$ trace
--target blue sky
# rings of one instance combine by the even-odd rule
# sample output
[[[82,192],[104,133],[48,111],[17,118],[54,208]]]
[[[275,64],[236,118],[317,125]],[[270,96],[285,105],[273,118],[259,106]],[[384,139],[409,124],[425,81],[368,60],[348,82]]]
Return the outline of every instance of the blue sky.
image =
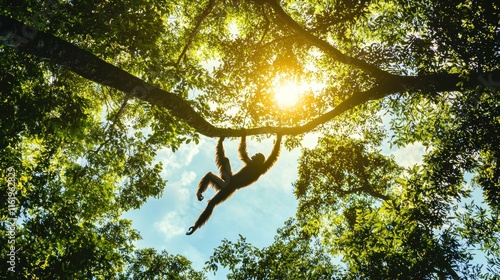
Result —
[[[184,234],[195,221],[206,205],[206,201],[215,193],[210,187],[205,194],[205,201],[199,202],[195,196],[196,188],[199,181],[208,171],[218,174],[215,163],[215,148],[217,139],[201,137],[199,145],[192,143],[182,146],[175,154],[169,149],[162,150],[158,155],[157,159],[162,162],[164,168],[162,176],[168,180],[162,198],[149,200],[141,209],[129,212],[123,217],[133,219],[133,227],[140,231],[143,239],[137,243],[138,247],[153,247],[159,250],[166,249],[169,253],[184,255],[193,262],[194,268],[201,269],[212,253],[214,248],[221,244],[221,240],[226,239],[236,242],[239,234],[245,236],[249,242],[258,247],[264,247],[272,244],[275,233],[287,219],[295,214],[297,203],[293,193],[292,183],[297,177],[297,160],[300,154],[299,148],[290,152],[283,148],[277,163],[253,185],[238,191],[228,200],[215,208],[213,215],[207,224],[190,236]],[[239,170],[243,165],[237,154],[239,139],[226,139],[224,143],[226,154],[231,161],[233,172]],[[252,139],[247,139],[249,156],[261,151],[267,156],[271,152],[274,137],[259,143]],[[217,277],[210,279],[225,279],[224,273],[217,273]]]
[[[199,202],[195,196],[196,188],[199,181],[208,171],[218,174],[214,160],[217,139],[202,137],[198,145],[192,143],[183,146],[174,154],[169,148],[159,152],[157,159],[162,162],[164,168],[162,176],[168,180],[162,198],[150,200],[138,210],[131,211],[125,214],[124,218],[132,219],[134,228],[140,231],[143,239],[135,244],[140,248],[152,247],[160,251],[164,249],[171,254],[180,254],[192,261],[194,269],[201,270],[206,262],[213,253],[213,249],[221,244],[221,240],[237,241],[239,233],[248,239],[247,241],[260,248],[271,245],[277,229],[281,227],[287,219],[295,214],[297,202],[293,193],[292,182],[297,179],[297,161],[300,155],[300,149],[289,151],[283,148],[280,156],[274,167],[254,184],[237,192],[228,200],[215,208],[213,215],[207,224],[190,236],[184,234],[195,221],[206,205],[206,201],[212,197],[214,192],[210,187],[205,194],[205,201]],[[410,166],[421,161],[423,146],[416,144],[405,148],[386,152],[392,154],[401,165]],[[224,143],[226,154],[231,161],[233,173],[243,167],[237,153],[239,139],[226,139]],[[247,139],[249,156],[261,151],[267,156],[271,152],[274,137],[259,143],[252,139]],[[304,141],[304,146],[313,147],[316,142],[315,136],[308,136]],[[226,272],[220,268],[216,276],[209,274],[209,279],[225,279]]]

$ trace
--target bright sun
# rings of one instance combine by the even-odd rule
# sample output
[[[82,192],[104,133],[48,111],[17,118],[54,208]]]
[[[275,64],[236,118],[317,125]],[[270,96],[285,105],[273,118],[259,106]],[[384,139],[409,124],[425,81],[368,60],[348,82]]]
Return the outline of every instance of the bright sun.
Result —
[[[275,88],[275,93],[274,97],[279,105],[285,107],[293,106],[297,102],[304,90],[304,86],[290,81],[286,81],[286,82],[278,84]]]
[[[278,78],[274,84],[274,97],[277,103],[282,107],[289,107],[294,106],[305,93],[311,91],[314,93],[322,90],[325,88],[325,84],[319,82],[313,81],[312,82],[306,81],[296,81]]]

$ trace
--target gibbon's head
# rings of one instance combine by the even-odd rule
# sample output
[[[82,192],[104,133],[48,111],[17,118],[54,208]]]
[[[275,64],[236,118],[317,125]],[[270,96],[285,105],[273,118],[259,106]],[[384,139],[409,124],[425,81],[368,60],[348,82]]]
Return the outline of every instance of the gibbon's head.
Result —
[[[254,155],[251,159],[253,163],[263,164],[265,160],[265,156],[263,154],[259,153],[258,153]]]

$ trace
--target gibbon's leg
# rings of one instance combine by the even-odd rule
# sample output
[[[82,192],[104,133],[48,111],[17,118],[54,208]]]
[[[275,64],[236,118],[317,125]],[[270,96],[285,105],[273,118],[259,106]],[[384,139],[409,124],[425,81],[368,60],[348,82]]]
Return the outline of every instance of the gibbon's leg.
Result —
[[[190,227],[187,232],[186,235],[190,235],[193,233],[204,224],[205,224],[211,215],[216,205],[214,202],[210,201],[209,201],[206,207],[200,215],[194,225],[195,226]]]
[[[233,188],[224,188],[217,192],[212,199],[209,200],[207,205],[206,207],[200,215],[195,223],[192,227],[190,227],[186,233],[186,235],[190,235],[195,232],[198,228],[202,227],[208,220],[212,214],[215,207],[216,206],[224,201],[234,193],[235,189]]]
[[[217,191],[220,191],[223,187],[227,185],[228,181],[227,183],[224,179],[222,179],[218,176],[211,172],[208,173],[211,178],[211,182],[212,182],[211,186]]]
[[[222,187],[227,185],[228,184],[212,172],[208,172],[201,180],[199,183],[197,190],[197,199],[201,202],[204,198],[202,194],[206,191],[208,185],[212,185],[212,187],[218,191],[222,188]]]

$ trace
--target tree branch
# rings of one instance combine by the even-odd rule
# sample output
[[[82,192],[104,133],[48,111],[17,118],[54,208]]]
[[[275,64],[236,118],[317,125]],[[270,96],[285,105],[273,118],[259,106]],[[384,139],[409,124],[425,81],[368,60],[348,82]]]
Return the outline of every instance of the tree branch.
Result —
[[[229,134],[230,129],[216,128],[205,120],[202,116],[195,111],[190,104],[177,95],[149,84],[125,71],[100,59],[94,55],[50,34],[45,33],[7,17],[0,16],[0,40],[2,44],[12,47],[21,52],[27,53],[61,66],[76,73],[85,78],[100,84],[111,87],[157,106],[167,108],[171,114],[183,120],[202,134],[213,137],[214,136]]]
[[[311,33],[322,32],[329,28],[330,26],[342,23],[353,19],[355,16],[362,8],[360,6],[355,12],[349,13],[346,17],[339,19],[332,19],[325,23],[319,25],[313,28],[308,29],[304,29],[306,33]],[[297,37],[300,37],[300,35],[296,33],[295,34],[287,35],[288,36],[279,37],[275,39],[260,45],[259,48],[261,49],[269,46],[275,43]],[[269,22],[269,20],[266,15],[266,18],[265,16],[266,22]],[[259,44],[262,42],[263,36],[259,43]],[[268,28],[268,26],[266,26],[266,31]]]
[[[355,66],[371,74],[378,79],[382,79],[390,74],[366,62],[356,58],[348,56],[344,54],[336,48],[327,42],[317,37],[309,32],[299,24],[291,17],[286,13],[280,5],[277,0],[263,0],[268,4],[271,6],[271,7],[280,18],[303,39],[313,45],[321,49],[332,56],[336,60],[342,63],[350,65]],[[262,1],[260,0],[254,0],[257,1]]]
[[[377,100],[398,92],[411,91],[436,92],[466,89],[474,89],[478,87],[500,87],[500,70],[481,74],[476,73],[463,78],[456,74],[433,74],[422,76],[405,76],[389,75],[373,88],[367,91],[354,93],[351,97],[337,105],[334,109],[301,126],[291,127],[264,127],[248,129],[217,128],[203,118],[189,103],[177,95],[149,84],[125,71],[100,59],[92,54],[52,35],[41,32],[31,27],[4,16],[0,16],[0,44],[12,47],[18,51],[30,54],[66,68],[85,78],[97,83],[114,88],[134,97],[145,101],[157,106],[166,108],[174,116],[184,121],[199,133],[209,137],[239,137],[248,135],[280,133],[286,135],[296,135],[305,133],[343,113],[359,105],[372,100]]]
[[[192,42],[194,38],[198,32],[200,28],[202,23],[210,13],[213,9],[215,5],[215,0],[210,0],[205,9],[198,19],[196,24],[189,37],[182,51],[177,60],[176,65],[179,65],[180,62],[184,56]]]
[[[378,85],[371,89],[363,92],[358,92],[339,104],[330,111],[301,126],[289,127],[272,127],[249,129],[246,130],[249,135],[279,132],[288,135],[296,135],[305,133],[329,121],[347,111],[357,106],[365,103],[369,101],[378,100],[393,94],[410,91],[432,94],[445,91],[455,91],[467,89],[476,89],[481,87],[500,88],[500,70],[484,73],[473,73],[466,77],[460,77],[459,74],[451,74],[445,73],[424,75],[420,76],[402,76],[392,75],[387,78]]]
[[[130,96],[126,95],[119,109],[116,113],[113,118],[110,126],[105,130],[104,137],[105,140],[101,143],[98,148],[90,152],[93,154],[96,154],[100,152],[103,147],[112,139],[111,137],[115,130],[116,125],[118,121],[118,119],[124,111],[124,110],[127,105],[128,101],[130,98]]]

